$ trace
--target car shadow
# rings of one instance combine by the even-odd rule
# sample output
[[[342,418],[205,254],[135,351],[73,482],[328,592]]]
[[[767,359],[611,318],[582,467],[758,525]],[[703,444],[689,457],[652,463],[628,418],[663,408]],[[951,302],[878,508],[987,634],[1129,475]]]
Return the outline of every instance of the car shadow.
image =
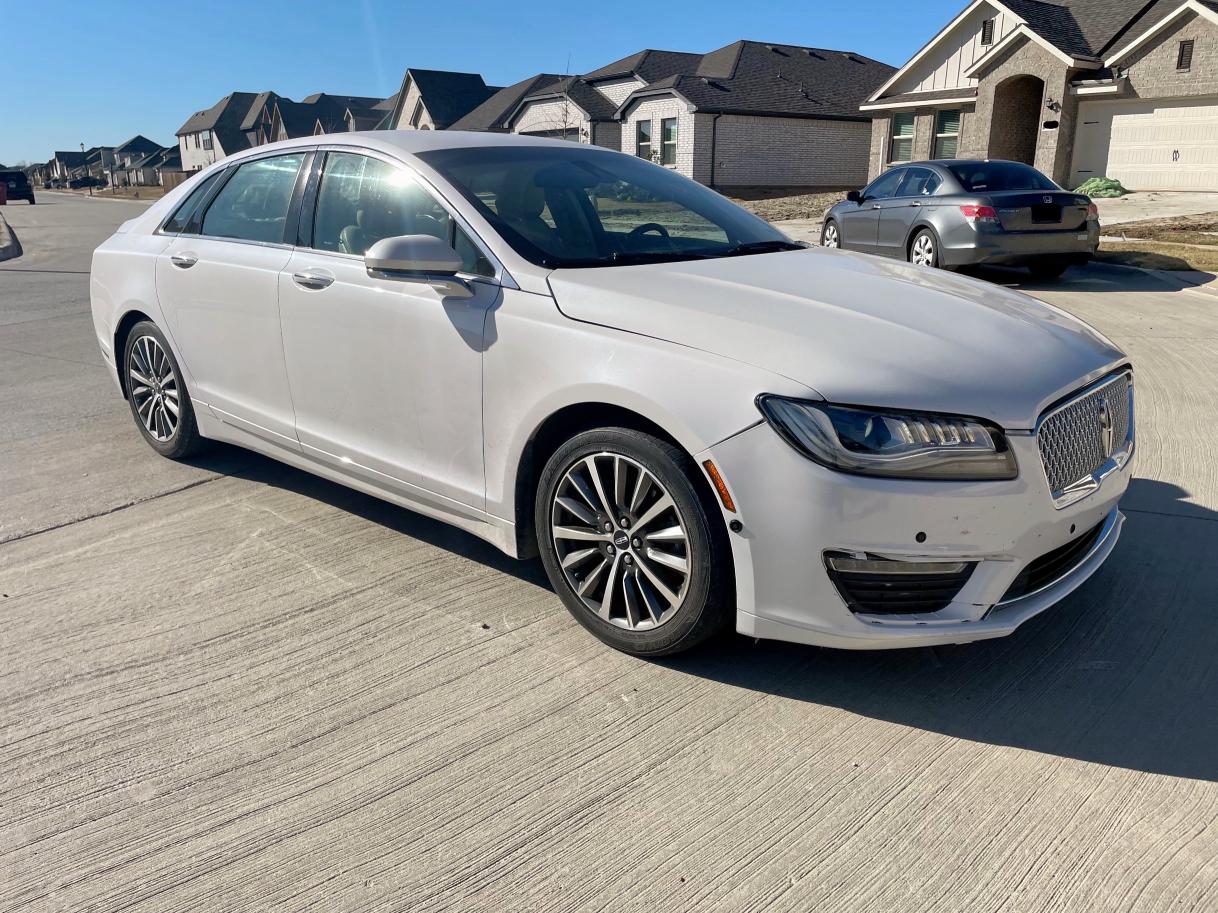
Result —
[[[1185,500],[1189,493],[1171,484],[1137,478],[1122,503],[1128,517],[1120,543],[1104,568],[1072,595],[1004,639],[951,647],[863,653],[811,648],[771,642],[745,642],[741,637],[716,649],[664,661],[669,668],[708,679],[958,738],[1152,773],[1218,781],[1218,561],[1218,513]]]
[[[1104,292],[1116,292],[1120,293],[1173,291],[1182,288],[1202,287],[1218,278],[1207,272],[1183,270],[1170,272],[1170,279],[1142,269],[1098,262],[1094,262],[1083,266],[1071,267],[1061,277],[1053,279],[1035,279],[1023,268],[993,266],[971,267],[963,272],[967,275],[998,285],[1034,293],[1039,291]]]
[[[1218,513],[1189,501],[1189,493],[1174,485],[1147,479],[1134,479],[1121,505],[1128,517],[1120,543],[1104,568],[1072,595],[1007,638],[958,646],[887,651],[843,651],[727,636],[689,654],[651,661],[673,671],[740,688],[823,706],[947,736],[1157,774],[1218,781],[1218,561]],[[518,561],[468,533],[238,448],[214,444],[192,463],[200,468],[288,490],[505,573],[542,589],[551,589],[539,561]],[[811,729],[791,738],[816,739]],[[555,596],[554,612],[565,611]]]

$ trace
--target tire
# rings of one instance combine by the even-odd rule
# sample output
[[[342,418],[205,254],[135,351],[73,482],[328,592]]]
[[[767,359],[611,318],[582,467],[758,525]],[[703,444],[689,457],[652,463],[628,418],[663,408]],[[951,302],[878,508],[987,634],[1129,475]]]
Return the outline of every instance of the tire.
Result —
[[[1068,269],[1071,264],[1064,261],[1045,260],[1032,263],[1027,268],[1035,280],[1050,280],[1058,278]]]
[[[825,220],[822,230],[821,241],[821,246],[832,249],[840,249],[842,245],[840,229],[834,219]]]
[[[656,657],[689,650],[728,627],[735,612],[734,579],[727,533],[710,493],[695,484],[696,465],[682,450],[652,435],[626,428],[605,428],[580,433],[558,448],[543,468],[536,495],[534,517],[536,535],[542,561],[553,587],[577,621],[610,647],[635,656]],[[554,535],[558,526],[571,536]]]
[[[939,246],[937,236],[930,229],[922,229],[915,234],[909,246],[907,253],[908,261],[913,264],[934,268],[940,268]]]
[[[179,367],[167,341],[156,325],[148,321],[141,321],[132,328],[124,345],[122,366],[124,383],[130,408],[136,424],[147,443],[162,456],[175,460],[182,459],[201,450],[203,440],[199,434],[190,398]],[[172,410],[176,404],[178,412],[175,422]]]

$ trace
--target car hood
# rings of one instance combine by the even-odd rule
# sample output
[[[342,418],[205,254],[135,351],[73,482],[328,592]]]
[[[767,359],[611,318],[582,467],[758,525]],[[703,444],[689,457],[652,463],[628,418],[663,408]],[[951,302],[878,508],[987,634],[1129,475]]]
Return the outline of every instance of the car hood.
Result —
[[[681,344],[779,373],[838,403],[953,412],[990,419],[1009,429],[1031,429],[1045,405],[1123,361],[1124,355],[1095,330],[1067,314],[1021,293],[958,275],[845,251],[813,250],[626,267],[556,270],[548,279],[559,309],[570,318]]]

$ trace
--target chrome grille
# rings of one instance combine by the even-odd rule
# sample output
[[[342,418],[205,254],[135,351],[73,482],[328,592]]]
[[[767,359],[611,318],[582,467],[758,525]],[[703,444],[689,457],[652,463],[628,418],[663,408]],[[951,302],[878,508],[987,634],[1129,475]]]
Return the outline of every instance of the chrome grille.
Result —
[[[1081,482],[1091,480],[1114,455],[1124,452],[1130,439],[1132,423],[1131,375],[1124,373],[1103,382],[1047,414],[1039,424],[1038,443],[1049,485],[1055,499],[1067,490]]]

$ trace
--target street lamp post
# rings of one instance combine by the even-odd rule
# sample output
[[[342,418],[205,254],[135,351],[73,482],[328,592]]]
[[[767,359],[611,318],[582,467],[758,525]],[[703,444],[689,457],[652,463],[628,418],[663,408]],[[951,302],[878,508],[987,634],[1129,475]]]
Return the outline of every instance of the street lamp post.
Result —
[[[82,164],[84,168],[84,174],[89,197],[93,196],[92,190],[92,186],[89,182],[90,177],[87,162],[84,157],[85,151],[85,146],[83,142],[81,142],[80,147],[82,154]]]

